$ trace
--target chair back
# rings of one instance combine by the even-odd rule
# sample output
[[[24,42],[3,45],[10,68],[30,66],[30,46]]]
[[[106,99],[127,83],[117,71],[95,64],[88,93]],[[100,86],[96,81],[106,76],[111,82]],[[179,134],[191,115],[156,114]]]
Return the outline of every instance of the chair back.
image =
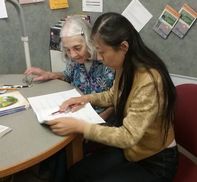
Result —
[[[176,142],[192,154],[193,154],[194,158],[197,159],[197,84],[184,84],[176,86],[177,96],[175,115],[174,127],[175,133]],[[183,152],[180,152],[179,159],[179,163],[177,173],[173,181],[174,182],[197,182],[197,166],[195,162],[189,158],[187,154]]]
[[[175,124],[175,135],[177,143],[184,147],[186,149],[191,153],[196,156],[197,156],[197,84],[184,84],[176,86],[177,97],[176,108],[174,126]]]

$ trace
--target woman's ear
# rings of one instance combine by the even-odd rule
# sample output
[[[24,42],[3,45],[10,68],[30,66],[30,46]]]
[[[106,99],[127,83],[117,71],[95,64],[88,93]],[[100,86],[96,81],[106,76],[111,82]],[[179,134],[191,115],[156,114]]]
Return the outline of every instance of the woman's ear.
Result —
[[[120,46],[120,49],[126,53],[128,50],[129,49],[129,45],[127,41],[123,41]]]

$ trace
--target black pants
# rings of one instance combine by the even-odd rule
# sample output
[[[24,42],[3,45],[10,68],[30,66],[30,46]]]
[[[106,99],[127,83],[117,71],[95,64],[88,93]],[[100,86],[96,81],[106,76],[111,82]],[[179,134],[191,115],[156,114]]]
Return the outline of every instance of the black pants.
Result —
[[[49,158],[40,163],[40,167],[39,171],[40,175],[40,178],[42,178],[42,173],[46,172],[46,170],[49,174],[48,179],[49,177],[49,182],[65,182],[67,179],[68,173],[67,175],[67,171],[66,152],[64,147],[63,149],[59,151],[55,154]]]
[[[175,174],[177,166],[177,148],[175,147],[163,150],[163,151],[151,157],[146,159],[139,162],[131,162],[126,160],[121,149],[114,148],[108,147],[89,156],[85,158],[72,167],[69,172],[69,181],[72,182],[172,182],[173,177]]]

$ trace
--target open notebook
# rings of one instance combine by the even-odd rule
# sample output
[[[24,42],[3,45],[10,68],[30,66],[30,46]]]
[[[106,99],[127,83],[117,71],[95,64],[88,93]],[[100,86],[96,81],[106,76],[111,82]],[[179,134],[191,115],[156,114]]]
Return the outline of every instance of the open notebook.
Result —
[[[69,112],[53,114],[52,113],[58,110],[60,105],[66,100],[72,97],[75,97],[80,96],[79,91],[78,93],[76,89],[74,89],[66,91],[60,92],[44,95],[32,97],[29,97],[28,100],[40,123],[44,123],[46,121],[61,117],[73,117],[78,118],[90,123],[103,123],[105,122],[96,112],[88,102],[84,107],[79,110],[75,112]]]

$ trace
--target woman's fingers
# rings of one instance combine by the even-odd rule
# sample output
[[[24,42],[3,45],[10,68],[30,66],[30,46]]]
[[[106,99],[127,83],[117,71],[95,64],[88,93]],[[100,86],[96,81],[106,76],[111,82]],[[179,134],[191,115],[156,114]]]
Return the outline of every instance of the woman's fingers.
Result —
[[[70,107],[71,112],[74,112],[80,109],[84,106],[84,103],[79,103],[81,104],[76,104],[71,106],[71,109]]]
[[[74,97],[70,99],[69,99],[62,103],[62,105],[60,107],[60,112],[64,112],[68,110],[72,111],[73,112],[78,110],[82,107],[83,107],[85,103],[81,100],[81,97]]]
[[[62,135],[66,135],[77,132],[77,129],[79,125],[79,121],[77,119],[70,117],[61,117],[63,118],[58,118],[53,120],[47,121],[46,125],[47,124],[48,124],[50,128],[55,134]]]

